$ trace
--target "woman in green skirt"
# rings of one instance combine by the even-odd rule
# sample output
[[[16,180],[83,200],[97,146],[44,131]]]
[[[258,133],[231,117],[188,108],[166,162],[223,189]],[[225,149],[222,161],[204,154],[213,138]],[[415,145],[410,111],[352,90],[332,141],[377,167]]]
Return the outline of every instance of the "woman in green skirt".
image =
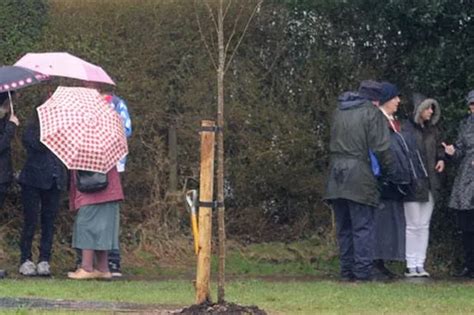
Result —
[[[108,267],[108,251],[118,249],[119,241],[119,203],[124,197],[119,175],[115,167],[107,173],[107,186],[97,191],[89,192],[81,191],[78,187],[77,181],[78,177],[78,171],[71,171],[69,196],[70,204],[70,209],[77,212],[74,224],[72,246],[82,251],[82,258],[81,265],[76,271],[68,273],[68,277],[72,279],[107,279],[112,277]]]

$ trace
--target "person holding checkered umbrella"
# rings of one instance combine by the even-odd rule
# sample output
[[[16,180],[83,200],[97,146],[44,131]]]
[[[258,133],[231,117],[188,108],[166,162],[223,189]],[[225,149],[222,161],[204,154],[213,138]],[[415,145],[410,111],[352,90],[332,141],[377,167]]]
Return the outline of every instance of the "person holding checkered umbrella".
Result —
[[[27,154],[26,160],[19,176],[19,182],[21,186],[21,199],[23,207],[24,221],[20,243],[21,257],[19,273],[25,276],[48,276],[51,274],[50,263],[53,241],[54,231],[54,225],[60,203],[61,193],[67,189],[67,173],[63,164],[50,149],[40,142],[40,127],[38,117],[35,111],[32,117],[27,125],[22,138],[22,142]],[[39,263],[35,264],[32,256],[32,244],[38,220],[40,216],[41,234],[38,262]]]
[[[121,118],[108,104],[102,95],[95,89],[78,87],[59,87],[50,99],[37,109],[41,127],[41,142],[50,148],[53,153],[60,159],[70,171],[69,196],[70,210],[75,213],[75,220],[73,230],[73,247],[82,251],[82,259],[81,264],[76,271],[67,273],[70,279],[106,279],[112,277],[108,265],[108,252],[118,249],[119,221],[119,204],[124,198],[120,178],[115,164],[129,152]]]

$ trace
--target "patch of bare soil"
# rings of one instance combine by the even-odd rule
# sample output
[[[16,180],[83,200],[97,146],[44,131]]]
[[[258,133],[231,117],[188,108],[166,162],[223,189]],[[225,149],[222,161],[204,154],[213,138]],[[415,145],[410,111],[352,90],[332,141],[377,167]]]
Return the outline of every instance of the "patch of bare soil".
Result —
[[[243,306],[232,303],[225,302],[224,304],[219,304],[205,303],[197,305],[193,305],[187,308],[185,308],[174,314],[197,315],[213,314],[232,315],[268,315],[265,311],[260,309],[256,306]]]

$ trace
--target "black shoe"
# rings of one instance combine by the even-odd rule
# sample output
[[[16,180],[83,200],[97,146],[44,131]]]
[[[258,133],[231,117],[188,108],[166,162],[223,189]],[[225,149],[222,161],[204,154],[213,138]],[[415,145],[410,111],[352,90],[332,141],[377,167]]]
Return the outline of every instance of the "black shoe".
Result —
[[[120,263],[113,262],[109,261],[108,266],[109,264],[109,271],[111,272],[112,276],[113,277],[117,278],[118,277],[122,277],[122,275],[120,267]]]
[[[381,273],[382,274],[388,278],[387,280],[389,280],[397,278],[397,275],[385,267],[383,260],[377,260],[375,261],[374,262],[374,268],[375,274]]]
[[[379,268],[374,267],[372,270],[371,277],[373,280],[374,281],[389,281],[393,279],[393,278],[389,276]]]
[[[355,277],[352,275],[348,275],[350,276],[341,276],[339,280],[342,282],[353,282],[355,281]]]
[[[474,272],[467,268],[464,268],[462,271],[454,275],[454,277],[462,278],[466,278],[473,279],[474,277]]]

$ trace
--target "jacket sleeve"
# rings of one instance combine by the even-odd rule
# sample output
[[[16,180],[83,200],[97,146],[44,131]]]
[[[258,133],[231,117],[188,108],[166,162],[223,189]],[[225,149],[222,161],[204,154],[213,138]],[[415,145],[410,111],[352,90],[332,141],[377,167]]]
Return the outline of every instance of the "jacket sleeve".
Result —
[[[4,134],[0,136],[0,153],[2,153],[10,148],[12,138],[13,138],[16,129],[16,125],[12,122],[11,121],[7,121],[5,126],[5,130]]]
[[[40,142],[40,132],[39,127],[38,127],[31,125],[26,128],[26,129],[22,139],[23,144],[25,148],[43,152],[47,150],[47,147]]]
[[[458,131],[458,135],[456,140],[454,144],[455,150],[455,152],[453,156],[447,156],[454,160],[458,160],[463,158],[465,154],[466,149],[466,145],[464,136],[467,123],[466,121],[463,121]]]
[[[390,132],[387,126],[386,118],[383,115],[378,109],[374,108],[375,109],[369,112],[368,139],[369,148],[373,151],[377,158],[380,164],[382,176],[386,177],[391,178],[395,171],[393,163],[393,157],[390,151]]]
[[[436,162],[442,160],[442,161],[446,161],[447,157],[445,153],[444,147],[442,145],[443,140],[441,139],[440,132],[438,128],[435,129],[436,135],[435,133],[436,149]]]

